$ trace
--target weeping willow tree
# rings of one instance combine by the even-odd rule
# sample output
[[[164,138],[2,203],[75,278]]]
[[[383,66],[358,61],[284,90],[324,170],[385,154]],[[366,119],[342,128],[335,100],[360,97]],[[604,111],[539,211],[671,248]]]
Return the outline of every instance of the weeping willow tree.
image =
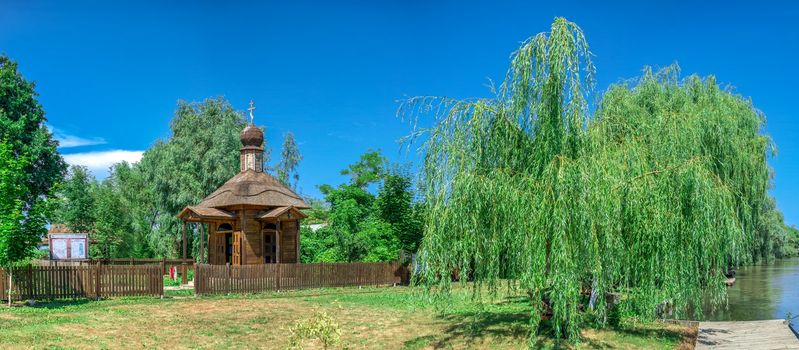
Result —
[[[437,123],[431,128],[417,130],[413,136],[424,154],[421,185],[428,210],[417,278],[435,290],[448,292],[454,269],[471,278],[476,297],[484,290],[495,291],[505,279],[531,296],[531,327],[537,331],[543,313],[550,313],[556,335],[577,338],[584,319],[589,313],[605,324],[612,307],[640,318],[650,318],[665,310],[678,313],[699,302],[706,291],[719,303],[724,297],[722,278],[727,266],[748,257],[761,201],[765,198],[768,175],[765,158],[769,141],[758,133],[764,119],[747,100],[719,88],[713,78],[679,81],[676,67],[656,74],[648,70],[637,83],[611,86],[591,116],[595,70],[585,38],[578,26],[558,17],[549,31],[530,38],[512,55],[510,67],[502,84],[492,90],[493,98],[461,100],[425,97],[413,98],[402,105],[399,114],[416,119],[433,113]]]

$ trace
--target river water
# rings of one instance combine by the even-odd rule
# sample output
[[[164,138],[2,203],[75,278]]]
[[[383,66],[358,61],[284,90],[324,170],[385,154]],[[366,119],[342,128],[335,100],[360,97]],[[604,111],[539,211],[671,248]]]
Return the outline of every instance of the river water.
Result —
[[[704,320],[725,321],[784,319],[789,312],[795,317],[799,315],[799,258],[792,259],[780,259],[769,265],[751,266],[737,269],[736,283],[728,289],[728,307],[714,311],[704,310]]]

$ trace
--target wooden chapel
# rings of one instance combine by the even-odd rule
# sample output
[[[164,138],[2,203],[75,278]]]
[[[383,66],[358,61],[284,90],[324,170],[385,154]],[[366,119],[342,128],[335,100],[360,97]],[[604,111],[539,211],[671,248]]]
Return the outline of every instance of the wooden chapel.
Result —
[[[183,254],[186,259],[186,243],[185,232],[187,223],[200,223],[207,224],[208,230],[201,230],[200,247],[200,256],[201,262],[206,251],[205,243],[207,234],[208,263],[222,265],[228,264],[235,265],[280,263],[299,263],[299,250],[300,220],[306,216],[299,210],[310,208],[300,196],[263,170],[264,132],[253,124],[254,103],[250,102],[250,110],[251,123],[241,131],[240,172],[196,205],[184,208],[177,216],[183,221]]]

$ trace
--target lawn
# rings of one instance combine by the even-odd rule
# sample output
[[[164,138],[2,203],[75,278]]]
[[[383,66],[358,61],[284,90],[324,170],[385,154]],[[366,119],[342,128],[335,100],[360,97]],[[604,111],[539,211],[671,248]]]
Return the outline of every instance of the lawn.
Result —
[[[341,331],[341,343],[333,348],[360,349],[519,349],[527,346],[527,307],[524,298],[503,296],[492,302],[473,303],[466,291],[454,292],[450,302],[433,306],[420,294],[407,287],[390,288],[365,288],[323,289],[242,296],[194,297],[183,291],[163,300],[155,298],[124,298],[100,301],[75,301],[38,304],[34,306],[0,307],[0,349],[173,348],[246,348],[285,349],[289,341],[289,326],[322,313],[331,316]],[[578,344],[566,344],[565,348],[584,349],[610,348],[629,349],[656,349],[693,348],[689,344],[695,329],[675,325],[648,324],[611,330],[586,329],[583,333],[583,341]],[[554,348],[553,340],[543,335],[535,346],[545,348]],[[305,341],[306,349],[322,348],[312,341]]]

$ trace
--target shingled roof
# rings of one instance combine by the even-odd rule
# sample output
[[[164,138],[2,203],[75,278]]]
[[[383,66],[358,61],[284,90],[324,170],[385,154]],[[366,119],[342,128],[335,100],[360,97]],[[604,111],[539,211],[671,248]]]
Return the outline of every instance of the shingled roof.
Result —
[[[208,196],[200,203],[196,206],[210,208],[221,208],[239,205],[248,205],[270,207],[293,207],[301,209],[311,208],[301,197],[268,174],[247,169],[241,172],[229,180],[219,188]]]

